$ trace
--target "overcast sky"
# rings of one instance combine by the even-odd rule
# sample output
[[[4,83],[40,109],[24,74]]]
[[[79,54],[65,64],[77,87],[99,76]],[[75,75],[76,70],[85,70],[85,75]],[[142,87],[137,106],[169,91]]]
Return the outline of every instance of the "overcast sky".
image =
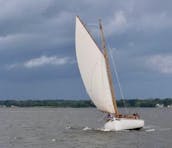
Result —
[[[129,99],[134,98],[145,98],[158,97],[163,98],[168,97],[172,97],[172,8],[172,1],[168,0],[119,0],[69,0],[65,0],[61,1],[57,0],[0,0],[0,99],[86,99],[88,98],[80,76],[76,60],[74,40],[75,26],[75,16],[78,14],[90,30],[98,40],[98,31],[97,27],[98,19],[102,19],[108,46],[112,48],[112,53],[115,58],[118,71],[125,97]],[[119,99],[119,93],[118,86],[115,84],[117,96]]]

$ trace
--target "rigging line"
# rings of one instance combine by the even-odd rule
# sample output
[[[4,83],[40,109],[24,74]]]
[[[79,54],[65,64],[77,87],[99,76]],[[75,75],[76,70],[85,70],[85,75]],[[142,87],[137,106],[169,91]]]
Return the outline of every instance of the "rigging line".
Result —
[[[113,70],[115,74],[119,89],[122,102],[123,102],[126,114],[127,112],[128,114],[128,109],[126,108],[126,104],[124,100],[124,95],[121,84],[120,82],[118,73],[115,60],[115,56],[112,57],[112,47],[111,49],[109,45],[110,52],[110,56],[112,60]]]

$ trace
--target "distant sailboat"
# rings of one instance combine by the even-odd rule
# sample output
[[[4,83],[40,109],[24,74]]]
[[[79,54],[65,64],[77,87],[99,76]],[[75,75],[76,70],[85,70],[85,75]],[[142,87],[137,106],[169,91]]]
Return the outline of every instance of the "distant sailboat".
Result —
[[[86,28],[84,24],[78,16],[76,18],[75,43],[77,60],[82,79],[84,83],[87,92],[93,102],[97,108],[99,110],[107,113],[109,114],[111,118],[107,120],[107,121],[104,126],[104,128],[108,130],[112,130],[116,131],[130,129],[139,129],[143,127],[144,125],[144,120],[139,119],[139,115],[137,114],[127,115],[123,115],[119,113],[117,105],[115,96],[110,67],[107,51],[105,41],[103,30],[100,20],[99,24],[101,33],[102,45],[102,50],[100,49],[91,35]]]

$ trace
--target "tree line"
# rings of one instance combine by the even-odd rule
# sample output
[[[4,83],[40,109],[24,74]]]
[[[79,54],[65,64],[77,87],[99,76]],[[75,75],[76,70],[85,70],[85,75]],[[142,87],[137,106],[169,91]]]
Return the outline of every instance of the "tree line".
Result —
[[[71,107],[75,108],[86,107],[95,107],[91,100],[0,100],[0,106],[4,106],[9,107],[13,106],[22,107]],[[161,99],[155,98],[157,99],[137,99],[121,100],[117,100],[117,103],[118,107],[156,107],[157,104],[161,104],[165,107],[172,105],[172,99],[170,98]]]

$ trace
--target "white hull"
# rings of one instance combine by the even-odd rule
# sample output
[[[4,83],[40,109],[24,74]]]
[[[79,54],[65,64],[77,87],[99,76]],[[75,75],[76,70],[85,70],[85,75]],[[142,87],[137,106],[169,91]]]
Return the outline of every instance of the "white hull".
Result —
[[[117,119],[113,118],[113,120],[108,120],[110,121],[106,122],[104,126],[105,130],[114,131],[129,130],[135,129],[139,129],[143,127],[144,125],[144,120],[138,119],[131,119],[123,118]]]

